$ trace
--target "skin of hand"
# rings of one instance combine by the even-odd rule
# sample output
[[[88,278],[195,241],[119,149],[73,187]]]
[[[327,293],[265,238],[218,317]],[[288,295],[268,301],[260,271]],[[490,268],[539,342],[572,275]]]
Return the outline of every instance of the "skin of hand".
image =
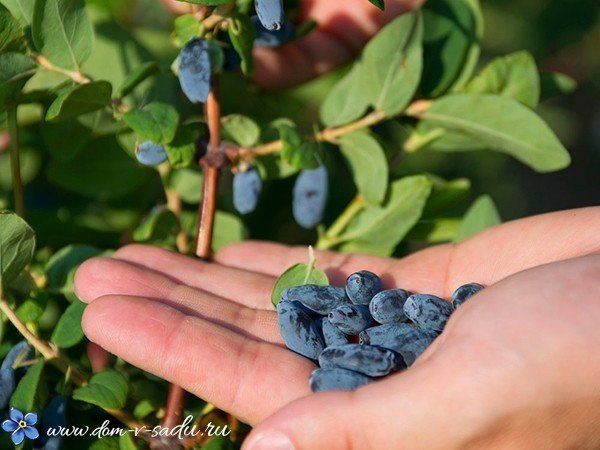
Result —
[[[244,443],[244,449],[368,449],[561,448],[596,449],[600,443],[600,207],[552,213],[514,221],[487,230],[461,243],[435,246],[401,259],[317,251],[318,266],[327,272],[333,285],[342,285],[349,273],[365,268],[381,275],[386,288],[401,287],[412,291],[432,293],[448,298],[455,287],[474,280],[489,286],[464,304],[451,318],[442,334],[411,368],[351,392],[310,393],[307,379],[315,364],[284,348],[269,295],[276,277],[289,265],[306,260],[306,249],[270,243],[248,242],[227,246],[215,255],[215,262],[209,263],[145,245],[129,245],[118,250],[112,258],[94,258],[84,263],[76,273],[75,286],[78,296],[88,304],[83,317],[83,329],[90,340],[134,365],[177,384],[256,427]]]
[[[361,51],[367,41],[382,27],[400,14],[419,6],[424,0],[387,0],[385,12],[380,11],[366,0],[304,0],[301,5],[300,20],[315,20],[319,26],[310,34],[296,42],[276,49],[270,49],[258,47],[253,50],[255,63],[254,80],[260,87],[271,90],[284,88],[298,84],[316,77],[348,62]],[[192,5],[176,0],[162,0],[166,7],[175,14],[189,13],[194,10]]]

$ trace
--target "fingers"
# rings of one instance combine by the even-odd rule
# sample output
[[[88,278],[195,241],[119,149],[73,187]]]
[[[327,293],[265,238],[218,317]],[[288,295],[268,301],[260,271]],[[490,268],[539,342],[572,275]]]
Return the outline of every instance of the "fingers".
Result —
[[[167,250],[146,245],[132,244],[120,249],[114,254],[114,258],[140,265],[161,273],[182,283],[242,304],[249,307],[259,308],[272,310],[270,299],[274,278],[262,273],[255,273],[244,267],[234,268],[206,262]]]
[[[88,303],[107,295],[122,295],[152,298],[171,306],[181,311],[222,325],[241,334],[281,345],[282,341],[278,327],[276,313],[271,311],[253,309],[176,282],[158,273],[126,262],[108,258],[94,258],[85,262],[76,273],[75,288],[78,296]]]
[[[307,377],[314,367],[312,363],[285,349],[244,337],[225,328],[197,317],[187,315],[162,303],[138,297],[122,296],[105,296],[94,301],[86,308],[82,323],[86,335],[92,341],[136,366],[174,383],[231,413],[251,424],[261,420],[283,405],[308,393]]]
[[[402,287],[410,290],[448,296],[458,286],[467,282],[476,281],[489,285],[512,274],[537,265],[580,256],[600,251],[600,206],[552,213],[509,222],[485,231],[460,244],[449,244],[432,247],[399,260],[359,254],[340,254],[333,252],[316,252],[317,266],[327,272],[333,284],[342,285],[349,274],[355,271],[365,269],[381,274],[386,287]],[[285,269],[293,264],[307,260],[307,247],[290,247],[272,243],[244,242],[226,247],[218,252],[215,258],[221,264],[236,267],[246,267],[250,270],[262,271],[273,276],[281,274]]]
[[[136,277],[129,285],[139,281],[147,287],[151,285],[162,291],[170,289],[173,283],[166,280],[167,286],[157,286],[159,280],[170,279],[178,284],[184,284],[236,302],[252,308],[273,309],[270,301],[271,291],[275,279],[266,275],[205,262],[167,250],[147,245],[133,244],[124,247],[116,251],[113,258],[119,260],[129,262],[136,266],[141,266],[151,270],[135,270]],[[126,276],[118,271],[116,267],[128,267],[105,264],[116,269],[107,274],[103,274],[102,266],[95,275],[84,265],[78,276],[85,272],[86,279],[97,277],[110,280],[114,277],[118,280],[124,279],[122,285],[127,284],[131,274]],[[103,292],[102,296],[110,293],[138,295],[153,297],[153,293],[113,292]],[[92,283],[76,283],[82,289],[93,289],[96,284]],[[155,276],[158,272],[162,277]]]

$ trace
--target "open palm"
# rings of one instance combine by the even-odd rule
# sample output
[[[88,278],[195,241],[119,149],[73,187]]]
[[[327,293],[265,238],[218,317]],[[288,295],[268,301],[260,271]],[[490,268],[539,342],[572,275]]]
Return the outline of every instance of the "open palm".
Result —
[[[523,444],[541,444],[588,432],[590,424],[580,420],[575,427],[569,420],[570,408],[556,420],[548,421],[573,401],[599,421],[600,417],[600,256],[586,256],[600,251],[600,207],[548,214],[511,222],[482,233],[461,244],[437,246],[398,260],[364,255],[318,252],[317,265],[328,273],[333,284],[342,285],[348,273],[365,268],[381,275],[387,288],[398,287],[445,296],[462,283],[476,281],[490,286],[464,305],[449,321],[445,331],[410,369],[353,392],[310,395],[307,379],[315,364],[284,348],[269,295],[276,277],[289,265],[306,260],[306,249],[251,241],[226,247],[215,256],[216,263],[208,263],[149,246],[131,245],[118,250],[113,258],[95,258],[84,263],[76,274],[76,292],[88,304],[82,325],[89,339],[134,365],[177,384],[251,424],[263,422],[255,431],[254,441],[293,443],[295,448],[451,448],[474,444],[492,444],[499,429],[504,439],[530,439]],[[549,422],[553,432],[532,437],[516,431]]]

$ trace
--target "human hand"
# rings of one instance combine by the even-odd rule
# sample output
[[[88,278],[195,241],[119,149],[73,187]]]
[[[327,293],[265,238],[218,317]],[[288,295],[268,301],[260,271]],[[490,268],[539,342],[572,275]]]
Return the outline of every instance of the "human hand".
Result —
[[[348,62],[361,50],[366,42],[382,27],[400,14],[420,5],[424,0],[387,0],[385,11],[380,11],[366,0],[302,0],[300,18],[304,20],[312,19],[318,23],[318,27],[307,36],[292,44],[276,49],[258,47],[254,48],[255,68],[254,77],[257,84],[265,89],[278,89],[295,85],[316,77]],[[176,0],[162,0],[168,9],[177,14],[189,13],[192,5]]]
[[[382,275],[387,288],[396,287],[448,297],[454,287],[473,280],[490,286],[460,308],[450,320],[442,334],[411,368],[353,392],[333,392],[310,395],[307,378],[315,365],[283,347],[269,294],[276,276],[291,264],[304,260],[306,249],[251,242],[229,246],[216,255],[216,263],[206,263],[152,247],[137,245],[121,248],[113,258],[95,258],[84,263],[76,274],[76,292],[88,305],[82,321],[87,338],[134,365],[177,384],[257,427],[246,444],[250,449],[377,448],[595,448],[599,443],[600,405],[600,256],[583,256],[600,251],[600,207],[549,214],[508,223],[486,231],[461,244],[436,246],[399,260],[371,256],[318,252],[318,265],[327,271],[333,284],[341,285],[349,273],[365,268]]]

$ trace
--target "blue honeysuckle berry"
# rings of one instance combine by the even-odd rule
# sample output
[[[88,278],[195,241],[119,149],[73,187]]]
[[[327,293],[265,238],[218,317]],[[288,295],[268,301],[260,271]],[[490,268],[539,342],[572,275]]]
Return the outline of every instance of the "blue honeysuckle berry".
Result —
[[[324,286],[308,284],[289,288],[282,292],[281,296],[281,300],[298,301],[311,310],[324,316],[340,305],[351,303],[347,297],[344,289],[336,286]]]
[[[9,414],[9,419],[3,421],[1,426],[4,431],[10,433],[12,442],[16,445],[21,444],[25,438],[32,440],[39,438],[39,433],[34,426],[38,421],[37,414],[31,412],[24,415],[21,411],[15,408],[11,408]]]
[[[456,309],[471,297],[484,288],[484,286],[478,283],[474,282],[462,285],[457,288],[452,295],[452,304],[455,310]]]
[[[248,214],[254,211],[258,203],[262,191],[263,183],[259,173],[255,168],[250,168],[244,172],[240,171],[235,174],[233,180],[233,201],[235,209],[241,214]]]
[[[331,311],[328,316],[330,322],[346,334],[351,335],[358,334],[365,329],[373,325],[374,322],[369,310],[368,306],[364,305],[346,304],[347,305],[342,305]]]
[[[320,368],[313,371],[310,376],[309,381],[310,388],[314,392],[321,392],[337,390],[346,391],[354,390],[373,381],[373,378],[367,376],[353,371],[341,368]]]
[[[205,40],[198,38],[193,38],[182,49],[179,56],[178,76],[182,90],[188,99],[193,103],[205,103],[208,97],[211,86],[212,68],[210,56],[209,44]]]
[[[383,284],[380,278],[372,272],[365,270],[363,270],[352,274],[347,278],[345,286],[346,292],[351,301],[356,304],[369,305],[373,297],[382,290]]]
[[[327,347],[319,356],[319,365],[323,368],[341,368],[361,373],[368,376],[379,377],[387,375],[397,367],[395,352],[384,348],[368,345],[349,343],[341,345]]]
[[[154,167],[166,161],[168,158],[166,151],[163,145],[159,144],[149,141],[145,141],[140,144],[136,150],[135,154],[136,158],[141,164]]]
[[[277,308],[279,325],[281,334],[287,347],[291,350],[310,359],[315,360],[324,348],[323,340],[316,324],[312,318],[300,307],[289,301],[279,301]]]
[[[426,294],[413,294],[406,301],[403,308],[406,316],[421,328],[441,332],[454,309],[451,303],[434,295]]]
[[[315,227],[323,218],[328,195],[328,182],[327,169],[323,165],[315,169],[311,169],[303,170],[296,179],[293,191],[293,215],[296,222],[302,227],[308,229]]]
[[[268,30],[277,30],[281,29],[284,18],[284,9],[282,0],[255,0],[255,9],[259,19],[264,28]]]
[[[394,289],[390,290],[385,290],[378,293],[372,298],[369,305],[370,311],[374,319],[381,324],[406,321],[409,319],[404,315],[403,307],[406,300],[411,294],[407,291],[403,289]]]

